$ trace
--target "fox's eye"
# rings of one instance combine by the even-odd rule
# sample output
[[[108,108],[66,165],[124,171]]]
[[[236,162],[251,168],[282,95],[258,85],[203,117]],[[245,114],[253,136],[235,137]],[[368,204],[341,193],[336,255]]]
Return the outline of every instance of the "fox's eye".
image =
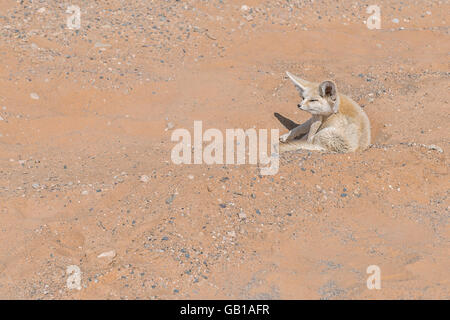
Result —
[[[313,102],[317,102],[319,100],[315,99],[311,99],[308,101]]]

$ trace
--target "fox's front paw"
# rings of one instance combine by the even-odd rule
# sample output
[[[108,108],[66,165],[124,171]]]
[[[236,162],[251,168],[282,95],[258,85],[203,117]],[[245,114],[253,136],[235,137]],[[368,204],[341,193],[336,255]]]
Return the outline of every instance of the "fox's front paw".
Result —
[[[289,139],[289,133],[285,134],[284,134],[279,137],[280,142],[283,142],[284,143],[288,141]]]

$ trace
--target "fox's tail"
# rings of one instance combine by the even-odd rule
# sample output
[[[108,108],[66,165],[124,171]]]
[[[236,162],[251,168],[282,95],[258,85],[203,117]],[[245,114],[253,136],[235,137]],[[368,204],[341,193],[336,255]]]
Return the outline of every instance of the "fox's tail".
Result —
[[[324,148],[318,145],[308,143],[308,142],[301,140],[292,140],[294,141],[289,141],[284,143],[280,142],[279,147],[279,152],[280,154],[285,152],[292,151],[300,150],[319,151],[326,151]]]

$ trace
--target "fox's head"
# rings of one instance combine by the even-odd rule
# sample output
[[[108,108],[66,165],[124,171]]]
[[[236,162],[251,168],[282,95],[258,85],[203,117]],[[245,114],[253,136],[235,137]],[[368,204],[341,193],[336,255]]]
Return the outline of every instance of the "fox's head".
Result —
[[[319,84],[310,82],[302,79],[286,71],[287,76],[291,79],[299,92],[302,100],[298,106],[301,109],[315,115],[327,116],[338,112],[339,108],[339,98],[336,85],[332,80],[326,80]]]

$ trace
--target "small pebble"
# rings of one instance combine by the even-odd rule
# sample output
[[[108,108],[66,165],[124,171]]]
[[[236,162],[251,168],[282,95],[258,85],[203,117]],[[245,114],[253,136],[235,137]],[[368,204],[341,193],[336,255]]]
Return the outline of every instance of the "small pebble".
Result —
[[[114,258],[116,256],[116,252],[113,250],[105,252],[104,252],[98,255],[97,258]]]

